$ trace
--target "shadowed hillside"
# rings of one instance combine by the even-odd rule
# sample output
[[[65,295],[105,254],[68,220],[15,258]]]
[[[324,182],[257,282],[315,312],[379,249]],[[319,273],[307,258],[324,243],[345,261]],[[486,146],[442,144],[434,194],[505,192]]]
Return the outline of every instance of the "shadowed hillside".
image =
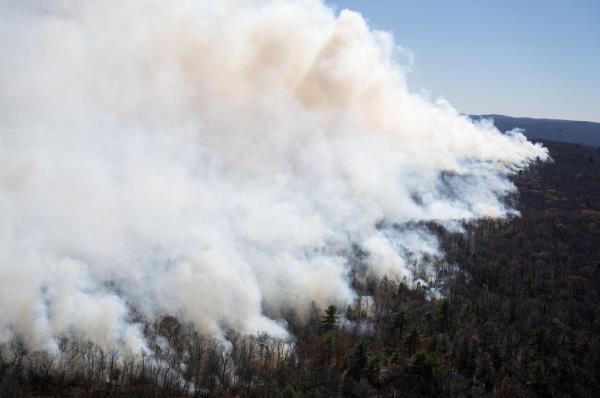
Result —
[[[497,128],[504,132],[516,128],[524,129],[527,137],[534,139],[545,139],[564,142],[569,142],[598,147],[600,144],[600,123],[581,121],[576,121],[552,119],[519,118],[501,115],[492,114],[488,115],[471,115],[474,119],[483,118],[492,118]]]

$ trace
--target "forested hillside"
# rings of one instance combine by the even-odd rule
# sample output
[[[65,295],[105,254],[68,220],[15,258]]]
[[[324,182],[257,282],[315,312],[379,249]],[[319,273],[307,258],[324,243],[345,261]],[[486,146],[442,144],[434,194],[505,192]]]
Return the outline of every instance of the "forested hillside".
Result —
[[[437,282],[445,298],[434,299],[425,288],[410,289],[387,278],[362,277],[354,283],[363,297],[347,308],[313,308],[308,320],[302,323],[293,313],[287,316],[296,341],[291,342],[264,337],[227,336],[229,343],[221,343],[168,316],[147,325],[145,332],[154,354],[142,356],[102,350],[72,334],[61,339],[58,356],[30,351],[17,339],[0,347],[0,397],[64,396],[105,397],[155,396],[244,397],[419,397],[423,396],[472,397],[598,397],[600,391],[600,149],[545,141],[555,162],[540,164],[514,178],[521,194],[515,199],[522,216],[501,222],[485,221],[469,226],[463,235],[438,231],[447,258],[429,260],[438,270]],[[355,253],[360,263],[361,252]]]
[[[523,129],[526,136],[531,139],[545,139],[563,142],[576,143],[583,145],[594,146],[600,146],[600,123],[584,121],[580,121],[553,119],[545,119],[518,117],[513,117],[502,115],[491,114],[489,115],[473,115],[472,118],[477,119],[484,118],[489,119],[493,119],[495,126],[503,132],[517,128]]]

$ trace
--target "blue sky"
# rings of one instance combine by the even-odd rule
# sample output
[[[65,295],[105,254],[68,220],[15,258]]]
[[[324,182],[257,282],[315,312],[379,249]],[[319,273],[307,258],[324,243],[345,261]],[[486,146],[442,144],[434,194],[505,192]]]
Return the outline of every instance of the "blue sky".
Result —
[[[326,0],[340,10],[346,8],[361,12],[372,27],[393,32],[398,45],[413,50],[417,66],[409,78],[412,89],[425,87],[434,96],[444,95],[459,111],[470,113],[498,113],[510,115],[600,121],[600,0],[391,0],[387,1],[351,0]]]

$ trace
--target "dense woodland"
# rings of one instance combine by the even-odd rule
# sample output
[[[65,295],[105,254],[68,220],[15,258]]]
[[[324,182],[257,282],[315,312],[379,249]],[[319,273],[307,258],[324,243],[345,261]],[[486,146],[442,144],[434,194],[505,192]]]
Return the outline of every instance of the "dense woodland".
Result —
[[[386,278],[362,277],[354,283],[363,297],[347,308],[313,308],[307,321],[301,322],[290,313],[288,317],[295,341],[282,341],[263,336],[228,335],[229,344],[221,343],[168,316],[147,324],[145,332],[153,346],[152,356],[103,350],[73,335],[61,338],[59,355],[31,351],[18,339],[0,346],[0,396],[147,397],[180,396],[213,397],[530,397],[600,397],[600,148],[545,142],[555,162],[538,165],[514,178],[521,192],[516,203],[523,216],[503,221],[482,221],[468,227],[465,234],[451,234],[435,226],[447,256],[443,259],[427,259],[438,271],[437,281],[445,298],[432,298],[425,287],[410,288]]]

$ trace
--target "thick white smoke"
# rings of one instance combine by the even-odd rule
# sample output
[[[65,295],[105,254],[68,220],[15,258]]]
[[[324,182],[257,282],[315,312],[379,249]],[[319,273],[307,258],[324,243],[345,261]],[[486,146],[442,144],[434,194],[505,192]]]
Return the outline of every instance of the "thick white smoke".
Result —
[[[365,260],[373,273],[399,278],[411,276],[409,257],[437,251],[436,240],[414,224],[421,221],[448,222],[506,215],[511,212],[501,199],[515,189],[506,177],[538,157],[547,158],[546,149],[528,142],[520,133],[503,135],[488,123],[475,124],[442,101],[433,102],[407,90],[391,35],[371,30],[359,14],[349,11],[336,12],[319,0],[277,1],[154,0],[0,1],[0,342],[19,334],[32,346],[53,349],[57,335],[74,330],[101,344],[124,344],[135,350],[144,345],[139,326],[129,320],[132,308],[151,318],[160,314],[173,314],[217,336],[228,327],[241,332],[286,333],[278,314],[285,310],[305,311],[313,300],[322,305],[351,302],[348,256],[356,245],[369,254]]]

